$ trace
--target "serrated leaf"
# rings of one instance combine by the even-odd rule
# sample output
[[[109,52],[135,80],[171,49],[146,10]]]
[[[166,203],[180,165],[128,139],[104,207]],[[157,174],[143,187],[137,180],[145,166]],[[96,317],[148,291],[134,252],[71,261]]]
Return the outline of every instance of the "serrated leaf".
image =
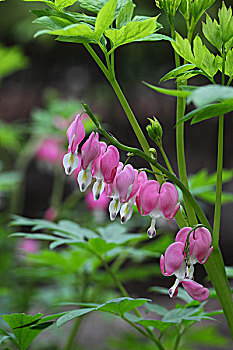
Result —
[[[150,41],[148,42],[153,41],[159,41],[164,40],[169,41],[173,41],[173,39],[165,35],[161,34],[153,33],[155,34],[151,34],[143,38],[141,38],[133,41],[136,42],[143,42]]]
[[[164,322],[159,320],[149,319],[145,319],[137,322],[137,324],[139,324],[146,327],[152,327],[157,329],[163,332],[170,327],[175,325],[172,323]]]
[[[24,325],[26,324],[30,324],[35,321],[40,320],[43,315],[43,314],[39,313],[34,315],[18,314],[14,313],[16,314],[7,315],[3,315],[2,318],[3,318],[5,322],[7,322],[16,338],[18,347],[22,350],[26,350],[31,343],[39,334],[42,330],[36,329],[31,329],[30,327],[20,328],[19,327]]]
[[[115,12],[117,1],[118,0],[109,0],[101,9],[98,14],[96,19],[95,28],[95,33],[98,39],[100,39],[100,38],[105,31],[106,30],[107,30],[114,20],[115,16]]]
[[[200,18],[200,16],[216,1],[214,0],[194,0],[192,3],[191,7],[191,11],[192,15],[196,21]]]
[[[141,21],[132,21],[126,24],[126,25],[119,29],[107,29],[105,32],[105,36],[109,38],[113,44],[115,49],[120,46],[123,45],[133,42],[146,37],[154,33],[157,27],[156,18],[151,18]]]
[[[125,5],[120,11],[116,19],[116,28],[119,29],[124,26],[129,22],[131,21],[133,15],[134,9],[134,5],[132,0],[129,0]]]
[[[33,23],[39,24],[44,26],[47,28],[45,29],[54,30],[61,29],[72,24],[73,23],[69,20],[55,16],[43,16],[34,20]]]
[[[219,26],[216,20],[212,20],[208,14],[206,14],[206,23],[203,22],[202,29],[203,27],[203,32],[208,41],[221,52],[223,43],[220,37],[220,33]]]
[[[82,316],[86,314],[95,310],[95,308],[83,308],[85,309],[81,309],[73,310],[58,318],[57,322],[56,323],[58,327],[59,327],[68,322],[74,319],[75,318]]]
[[[190,91],[178,90],[168,89],[162,88],[149,84],[145,82],[143,82],[145,85],[151,88],[156,91],[166,95],[178,97],[182,97],[186,98],[190,96],[191,92]]]
[[[122,244],[123,244],[131,240],[139,239],[143,239],[143,235],[137,234],[129,234],[126,232],[126,228],[124,226],[117,223],[114,223],[110,224],[105,227],[99,227],[98,230],[99,233],[104,240],[109,243]]]
[[[176,32],[175,42],[171,42],[172,45],[176,52],[187,61],[191,63],[195,64],[195,59],[192,52],[191,45],[188,39],[184,39],[177,33]]]
[[[225,3],[223,1],[222,3],[222,8],[218,10],[219,23],[219,27],[220,35],[221,39],[224,44],[228,41],[233,37],[233,21],[232,10],[230,6],[227,10]]]

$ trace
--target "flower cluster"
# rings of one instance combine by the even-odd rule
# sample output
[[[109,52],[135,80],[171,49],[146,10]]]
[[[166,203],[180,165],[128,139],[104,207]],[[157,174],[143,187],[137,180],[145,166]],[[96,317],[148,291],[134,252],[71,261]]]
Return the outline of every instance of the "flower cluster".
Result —
[[[104,190],[107,197],[112,198],[109,205],[110,219],[114,220],[120,211],[121,223],[125,223],[131,218],[133,211],[133,206],[136,202],[140,215],[150,215],[152,219],[151,225],[148,230],[148,234],[151,239],[156,233],[155,226],[155,222],[158,217],[163,217],[168,219],[172,219],[179,209],[178,196],[178,192],[176,188],[173,184],[167,182],[160,185],[156,180],[147,180],[147,176],[145,172],[134,169],[132,165],[128,164],[124,166],[120,159],[119,153],[116,147],[112,145],[108,146],[103,142],[100,142],[98,133],[92,132],[81,148],[81,156],[78,155],[78,148],[85,136],[85,130],[79,114],[67,129],[68,146],[68,150],[63,159],[63,164],[65,169],[65,173],[69,175],[74,171],[78,173],[77,180],[79,185],[80,191],[84,192],[95,179],[95,181],[92,189],[95,202],[99,199]]]
[[[198,263],[205,264],[211,254],[213,249],[211,245],[211,234],[206,228],[202,227],[198,228],[184,227],[177,234],[175,240],[166,250],[164,256],[162,255],[160,259],[160,265],[163,275],[167,276],[176,275],[176,280],[173,286],[169,290],[170,297],[175,297],[178,292],[178,285],[181,284],[193,300],[202,301],[208,298],[209,294],[209,290],[193,280],[194,268],[194,264]]]

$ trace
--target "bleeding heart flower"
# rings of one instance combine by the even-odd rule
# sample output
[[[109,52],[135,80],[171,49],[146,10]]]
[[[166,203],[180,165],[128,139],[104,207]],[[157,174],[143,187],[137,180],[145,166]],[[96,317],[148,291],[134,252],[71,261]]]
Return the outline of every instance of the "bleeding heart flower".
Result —
[[[69,143],[68,148],[68,153],[64,155],[63,161],[63,165],[65,169],[65,174],[69,175],[78,167],[79,161],[77,154],[78,148],[78,146],[85,136],[85,129],[82,123],[80,114],[79,116],[78,114],[73,122],[72,122],[67,131],[67,138]]]
[[[147,232],[149,237],[152,238],[156,233],[155,226],[155,222],[157,218],[162,217],[169,219],[173,219],[179,209],[180,205],[177,201],[178,201],[178,192],[175,186],[169,182],[164,183],[160,186],[158,182],[154,180],[149,180],[141,186],[139,193],[136,198],[137,207],[141,215],[150,215],[152,218],[151,226]]]

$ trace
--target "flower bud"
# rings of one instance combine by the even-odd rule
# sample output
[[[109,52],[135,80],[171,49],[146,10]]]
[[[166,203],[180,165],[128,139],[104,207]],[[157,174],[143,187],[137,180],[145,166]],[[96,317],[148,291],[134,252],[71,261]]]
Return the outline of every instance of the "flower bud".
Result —
[[[157,145],[160,144],[161,144],[162,136],[163,133],[162,128],[158,120],[154,117],[152,118],[154,119],[149,118],[147,119],[151,122],[150,123],[146,128],[149,136]]]

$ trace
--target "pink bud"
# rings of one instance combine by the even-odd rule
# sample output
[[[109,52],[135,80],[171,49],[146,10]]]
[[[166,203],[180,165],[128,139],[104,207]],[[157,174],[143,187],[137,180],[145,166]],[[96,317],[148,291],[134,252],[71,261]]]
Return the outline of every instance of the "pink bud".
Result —
[[[67,137],[69,144],[68,148],[68,152],[70,152],[74,154],[77,150],[79,143],[84,139],[85,135],[85,129],[81,120],[80,114],[78,114],[73,122],[72,122],[67,131]]]
[[[105,154],[102,157],[100,161],[100,166],[101,172],[103,175],[105,183],[110,184],[108,183],[112,183],[115,177],[117,169],[117,167],[119,163],[119,153],[117,149],[117,148],[112,145],[110,145],[107,150]]]
[[[81,159],[82,169],[85,170],[86,170],[90,163],[98,157],[100,153],[100,147],[99,136],[97,132],[96,135],[93,131],[86,141],[83,145],[81,149]]]
[[[185,289],[192,299],[199,301],[203,301],[207,299],[209,295],[209,290],[198,283],[192,280],[188,279],[184,279],[182,282],[182,284],[184,288]]]

